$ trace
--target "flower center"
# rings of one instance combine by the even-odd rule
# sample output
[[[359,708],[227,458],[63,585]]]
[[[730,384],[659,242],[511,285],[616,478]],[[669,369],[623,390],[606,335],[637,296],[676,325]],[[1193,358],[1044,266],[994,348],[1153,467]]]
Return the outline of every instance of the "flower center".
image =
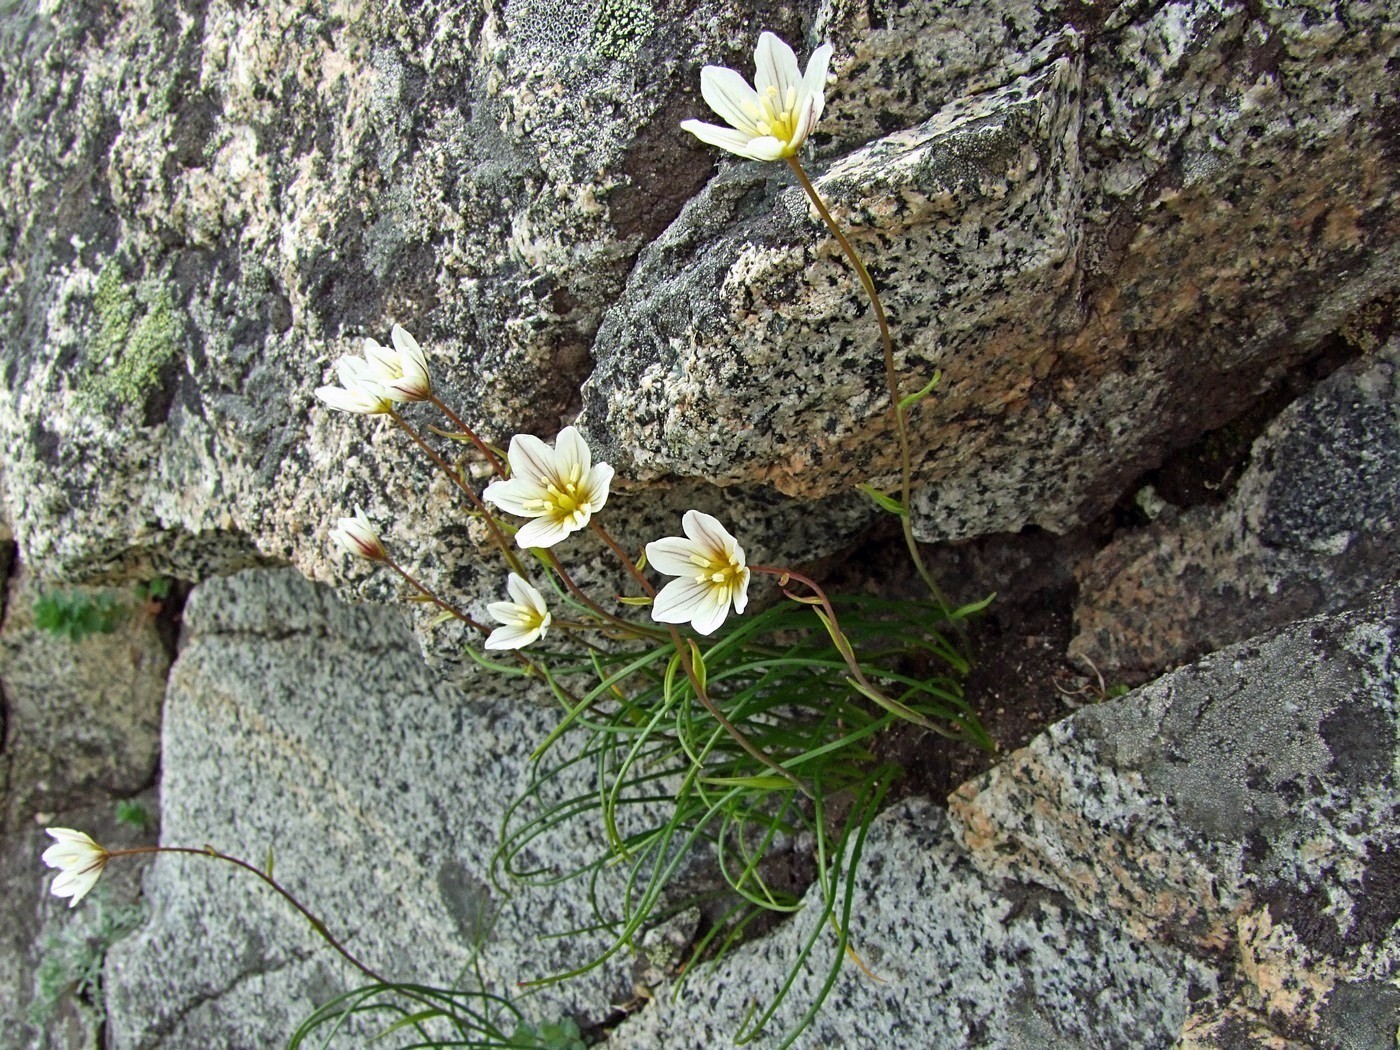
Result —
[[[567,521],[580,528],[586,524],[592,512],[592,491],[585,485],[581,465],[575,464],[566,475],[556,475],[545,486],[545,495],[541,498],[528,501],[527,506],[557,521]]]
[[[783,142],[790,142],[798,123],[797,104],[797,88],[790,85],[785,96],[780,94],[777,86],[770,84],[763,93],[759,94],[757,104],[750,103],[745,106],[745,110],[754,121],[756,130],[762,135],[771,136]]]
[[[546,614],[526,606],[516,605],[511,611],[512,625],[522,630],[534,630],[543,627]]]
[[[739,583],[744,567],[736,556],[727,556],[717,553],[709,555],[692,554],[690,560],[698,570],[694,578],[697,583],[706,584],[712,588],[732,589]]]

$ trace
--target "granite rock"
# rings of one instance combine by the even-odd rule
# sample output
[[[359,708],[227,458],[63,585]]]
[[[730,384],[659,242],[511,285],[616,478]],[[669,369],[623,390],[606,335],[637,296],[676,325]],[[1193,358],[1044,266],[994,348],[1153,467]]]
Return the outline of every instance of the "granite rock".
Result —
[[[1032,883],[1066,896],[1083,914],[1115,925],[1144,943],[1170,946],[1216,966],[1223,977],[1219,994],[1194,1003],[1185,1028],[1197,1046],[1233,1047],[1251,1029],[1310,1045],[1390,1046],[1400,1025],[1400,1000],[1392,984],[1400,954],[1392,929],[1400,918],[1397,800],[1400,592],[1392,585],[1349,612],[1305,621],[1219,652],[1116,700],[1082,710],[953,795],[950,809],[959,838],[986,876]]]
[[[41,825],[83,828],[110,849],[150,844],[157,832],[154,823],[140,829],[117,822],[111,799],[43,815],[43,824],[32,821],[0,833],[0,1027],[7,1050],[85,1050],[101,1046],[106,1019],[101,968],[106,953],[143,921],[148,911],[141,899],[141,876],[149,861],[138,856],[111,867],[91,893],[75,908],[48,893],[54,874],[42,864],[41,854],[53,842]],[[153,815],[157,807],[153,790],[129,799]]]
[[[915,413],[918,532],[931,539],[1037,526],[1064,530],[1109,504],[1147,464],[1232,415],[1369,299],[1395,286],[1395,181],[1385,104],[1396,35],[1383,7],[1186,0],[1170,4],[805,2],[795,5],[521,0],[486,6],[236,3],[110,8],[22,0],[6,11],[0,46],[10,120],[0,132],[6,190],[0,193],[0,356],[6,509],[23,556],[54,577],[133,579],[163,571],[192,580],[274,560],[326,581],[345,574],[323,539],[330,520],[360,504],[386,523],[405,563],[480,599],[500,586],[449,487],[400,437],[324,411],[311,398],[337,356],[402,321],[428,348],[442,394],[495,441],[580,417],[640,495],[683,479],[710,502],[753,498],[777,521],[813,521],[821,555],[840,548],[869,516],[822,502],[859,480],[889,481],[892,459],[876,345],[856,285],[780,168],[736,165],[688,139],[677,123],[699,113],[698,66],[710,60],[743,67],[760,25],[809,47],[830,38],[838,77],[810,164],[889,295],[908,383],[942,369],[941,390]],[[780,549],[782,527],[756,541]]]
[[[1142,943],[1115,925],[1079,913],[1064,895],[979,872],[954,840],[945,811],[924,800],[908,800],[879,816],[867,841],[852,929],[852,946],[878,980],[845,965],[823,1010],[794,1045],[801,1047],[1011,1048],[1169,1045],[1189,1013],[1191,998],[1214,991],[1214,974],[1173,947]],[[748,1009],[774,992],[816,920],[820,902],[809,900],[811,907],[763,941],[746,945],[715,969],[700,968],[673,999],[674,987],[659,988],[656,1000],[615,1030],[608,1044],[631,1050],[705,1048],[729,1045]],[[783,1027],[794,1023],[820,985],[831,944],[821,940],[812,966],[802,975],[760,1046],[776,1046]]]
[[[0,634],[0,695],[3,699],[3,744],[0,748],[0,831],[11,831],[27,825],[36,814],[70,810],[103,800],[131,796],[154,783],[160,752],[161,710],[170,658],[154,609],[128,588],[68,587],[45,584],[25,572],[10,579],[5,619]],[[112,630],[75,639],[35,626],[35,603],[47,595],[105,612]]]
[[[543,890],[506,894],[493,883],[492,862],[504,809],[524,785],[530,753],[552,726],[552,710],[500,691],[469,697],[428,670],[400,613],[372,607],[347,607],[290,571],[252,570],[196,587],[186,609],[184,642],[171,672],[164,724],[161,840],[164,845],[212,845],[260,865],[271,853],[275,872],[368,965],[390,977],[447,985],[459,980],[480,941],[480,972],[490,992],[511,994],[519,981],[551,974],[598,948],[596,936],[541,941],[541,935],[589,924],[587,896]],[[204,858],[162,855],[145,883],[152,921],[111,955],[107,969],[110,1045],[117,1048],[276,1045],[332,995],[366,983],[313,934],[306,922],[250,875]],[[627,967],[622,962],[524,998],[522,1009],[537,1022],[570,1014],[596,1022],[631,991]],[[560,833],[545,844],[554,864],[585,856],[590,844]]]
[[[1087,660],[1112,679],[1147,677],[1291,619],[1345,608],[1363,593],[1400,578],[1400,341],[1394,341],[1325,380],[1279,415],[1253,446],[1249,464],[1224,505],[1198,507],[1179,513],[1165,507],[1150,527],[1120,532],[1083,572],[1070,656]]]

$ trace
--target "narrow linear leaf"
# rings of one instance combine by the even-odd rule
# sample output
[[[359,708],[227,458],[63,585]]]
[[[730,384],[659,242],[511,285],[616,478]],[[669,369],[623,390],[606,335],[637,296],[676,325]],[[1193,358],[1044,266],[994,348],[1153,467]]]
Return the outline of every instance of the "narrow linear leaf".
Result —
[[[868,484],[863,483],[857,486],[859,490],[863,492],[884,510],[902,517],[907,516],[908,511],[901,502]]]
[[[931,394],[941,379],[941,372],[936,371],[928,383],[919,390],[902,398],[899,403],[901,410],[908,409]]]

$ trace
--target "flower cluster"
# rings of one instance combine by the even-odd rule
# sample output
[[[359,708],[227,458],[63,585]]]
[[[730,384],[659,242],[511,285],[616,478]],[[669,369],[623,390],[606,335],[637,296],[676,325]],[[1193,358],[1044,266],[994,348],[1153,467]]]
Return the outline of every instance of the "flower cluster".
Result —
[[[413,336],[396,323],[391,330],[392,348],[382,346],[372,338],[365,338],[363,358],[346,355],[338,359],[335,366],[340,385],[319,387],[315,392],[317,397],[332,409],[353,414],[384,414],[393,410],[396,403],[423,401],[432,398],[432,388],[425,356]]]
[[[563,428],[552,446],[534,435],[514,435],[506,457],[510,474],[487,485],[480,499],[506,512],[529,520],[514,535],[519,548],[547,550],[591,524],[594,515],[605,507],[615,470],[607,463],[594,463],[592,451],[575,426]],[[704,636],[721,626],[731,609],[741,614],[746,606],[750,572],[738,542],[716,518],[692,509],[683,518],[684,537],[666,537],[646,545],[647,559],[660,573],[679,577],[661,589],[651,609],[654,621],[669,624],[690,624]],[[316,393],[329,407],[358,414],[388,413],[399,402],[430,399],[432,384],[423,352],[412,336],[396,324],[392,330],[393,350],[366,338],[364,359],[344,355],[336,364],[342,386],[321,387]],[[494,650],[520,649],[543,637],[553,621],[541,592],[515,571],[506,580],[510,600],[489,604],[488,613],[500,626],[490,632],[484,646]],[[328,535],[336,547],[356,557],[393,564],[379,532],[361,508],[354,516],[339,518]]]

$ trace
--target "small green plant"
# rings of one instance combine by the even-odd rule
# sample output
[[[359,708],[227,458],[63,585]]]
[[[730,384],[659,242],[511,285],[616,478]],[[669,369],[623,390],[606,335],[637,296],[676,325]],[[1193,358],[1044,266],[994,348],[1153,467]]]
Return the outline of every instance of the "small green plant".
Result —
[[[93,634],[114,632],[124,611],[113,596],[105,594],[92,595],[75,591],[53,591],[43,594],[34,604],[35,623],[39,629],[64,637],[73,642],[77,642]]]
[[[137,584],[135,590],[138,599],[143,602],[159,602],[169,597],[173,589],[174,581],[170,576],[157,576]]]
[[[81,1002],[100,1009],[102,965],[107,951],[118,941],[138,928],[145,919],[145,908],[139,904],[114,906],[100,893],[93,896],[91,905],[80,917],[73,917],[59,929],[46,933],[41,946],[42,957],[36,972],[36,994],[28,1009],[29,1024],[43,1028],[51,1020],[63,999],[70,996]]]
[[[534,1024],[524,1021],[512,1034],[510,1046],[522,1050],[585,1050],[588,1045],[577,1023],[566,1017],[563,1021]]]
[[[152,820],[151,814],[142,803],[134,800],[121,800],[116,803],[115,810],[115,817],[118,822],[137,830],[145,830],[150,827]]]

